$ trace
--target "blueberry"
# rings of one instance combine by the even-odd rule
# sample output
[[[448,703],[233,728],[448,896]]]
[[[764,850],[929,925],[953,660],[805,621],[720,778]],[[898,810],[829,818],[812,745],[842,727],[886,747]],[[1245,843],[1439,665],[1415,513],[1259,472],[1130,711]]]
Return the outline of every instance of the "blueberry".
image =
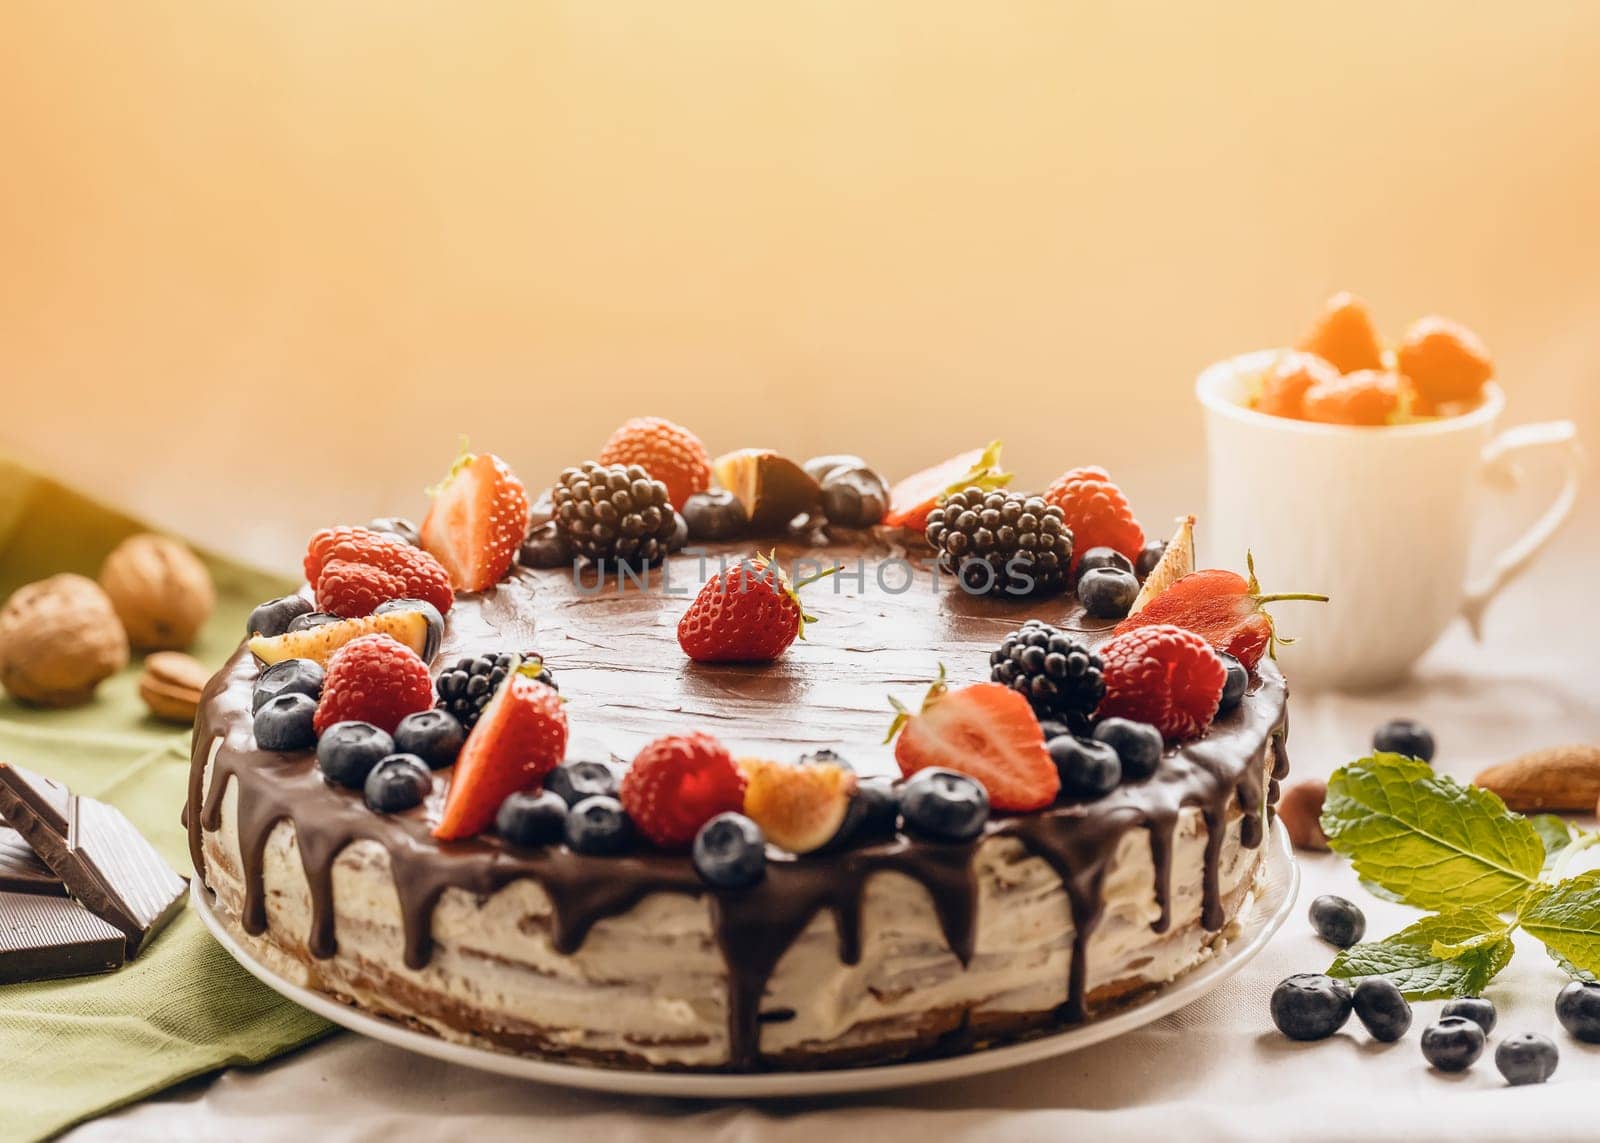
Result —
[[[538,569],[546,569],[572,566],[576,553],[568,540],[558,529],[555,523],[551,521],[529,532],[520,550],[519,561],[522,566]]]
[[[1108,546],[1095,546],[1082,553],[1078,567],[1080,576],[1098,568],[1113,568],[1133,574],[1135,570],[1133,562],[1120,552]]]
[[[396,743],[389,733],[370,723],[358,721],[343,721],[328,727],[317,743],[317,764],[328,782],[352,789],[361,789],[374,768],[380,761],[396,752]]]
[[[1445,1017],[1424,1029],[1421,1038],[1421,1047],[1424,1056],[1433,1067],[1444,1072],[1458,1072],[1466,1070],[1482,1055],[1486,1041],[1485,1033],[1477,1023],[1464,1017]]]
[[[568,811],[568,803],[559,795],[549,789],[512,793],[502,802],[495,819],[496,831],[508,843],[519,847],[532,848],[551,845],[562,840],[566,835]]]
[[[428,629],[423,656],[424,662],[431,661],[438,652],[442,643],[444,631],[444,619],[436,607],[427,601],[416,599],[405,598],[388,601],[375,608],[374,615],[402,611],[421,611],[427,619]]]
[[[1324,940],[1338,948],[1347,948],[1359,942],[1364,935],[1366,924],[1364,914],[1353,902],[1337,895],[1321,895],[1314,899],[1309,910],[1310,921],[1317,934]]]
[[[296,693],[305,695],[315,700],[320,696],[325,678],[324,668],[312,659],[287,659],[271,665],[262,672],[255,685],[252,697],[252,710],[257,711],[270,700],[283,694]]]
[[[579,760],[565,762],[553,769],[544,779],[544,788],[558,795],[567,806],[575,806],[586,798],[597,796],[616,797],[618,793],[618,777],[615,767],[604,761]]]
[[[682,508],[682,515],[687,525],[690,538],[697,540],[720,540],[736,538],[746,531],[749,521],[745,507],[733,493],[724,489],[712,489],[688,496]]]
[[[1167,541],[1159,540],[1152,540],[1143,546],[1135,563],[1135,573],[1141,581],[1148,577],[1163,557],[1167,548]]]
[[[1072,730],[1065,721],[1047,718],[1039,720],[1039,725],[1044,739],[1048,741],[1053,738],[1072,734]]]
[[[262,603],[252,611],[247,621],[247,636],[275,637],[285,633],[295,619],[312,611],[314,605],[302,595],[292,594]]]
[[[1554,1042],[1541,1034],[1523,1033],[1505,1039],[1498,1045],[1494,1057],[1497,1068],[1511,1086],[1546,1082],[1556,1069],[1559,1061],[1559,1052]]]
[[[286,693],[270,699],[255,712],[253,728],[258,747],[262,750],[285,752],[310,749],[316,742],[313,720],[317,706],[316,700],[302,693]]]
[[[1092,738],[1109,746],[1115,751],[1120,762],[1122,780],[1137,781],[1150,777],[1156,770],[1164,753],[1165,745],[1161,732],[1151,725],[1113,716],[1103,720],[1095,726]]]
[[[412,754],[396,753],[384,757],[369,773],[363,785],[364,802],[373,812],[385,814],[404,812],[415,808],[423,803],[432,790],[431,772],[423,760]]]
[[[1376,730],[1373,737],[1374,750],[1409,756],[1425,762],[1432,762],[1436,748],[1433,734],[1423,725],[1414,719],[1400,718],[1385,723]]]
[[[290,622],[287,631],[292,632],[306,630],[325,625],[344,621],[341,617],[333,614],[313,611],[298,616]]]
[[[1295,1040],[1307,1041],[1324,1039],[1338,1031],[1348,1020],[1354,1005],[1351,991],[1344,981],[1319,974],[1297,974],[1286,978],[1277,985],[1271,996],[1270,1009],[1273,1022],[1284,1035]]]
[[[1139,584],[1133,574],[1118,568],[1100,567],[1083,574],[1078,581],[1078,596],[1090,616],[1103,619],[1123,618],[1127,615],[1139,591]]]
[[[1096,799],[1115,789],[1121,780],[1122,771],[1118,753],[1111,745],[1101,741],[1082,739],[1069,735],[1048,740],[1047,749],[1060,777],[1062,794],[1071,798]]]
[[[404,717],[396,727],[393,737],[396,752],[418,756],[430,769],[440,769],[453,765],[465,741],[466,733],[454,716],[443,710],[432,709],[412,713]]]
[[[900,794],[891,779],[879,776],[860,779],[847,811],[845,818],[835,836],[827,845],[832,848],[850,844],[863,844],[890,839],[895,834],[900,812]]]
[[[693,865],[700,877],[709,884],[723,889],[743,889],[758,883],[764,876],[766,867],[765,838],[759,826],[743,814],[727,812],[717,815],[701,827],[694,840],[692,851]]]
[[[632,839],[633,825],[619,801],[613,797],[598,795],[583,799],[571,808],[566,818],[564,836],[567,845],[576,852],[593,855],[611,855],[622,851]]]
[[[834,472],[850,469],[868,469],[869,467],[862,457],[852,454],[828,454],[809,458],[802,467],[804,471],[820,484],[825,483]]]
[[[1600,983],[1584,981],[1573,981],[1564,986],[1558,995],[1555,1006],[1556,1015],[1564,1028],[1578,1040],[1589,1043],[1600,1043]]]
[[[863,466],[838,468],[829,473],[821,483],[821,508],[829,522],[845,528],[869,528],[880,522],[887,511],[889,497],[887,484],[877,472]]]
[[[1218,652],[1218,656],[1223,663],[1226,670],[1225,681],[1217,712],[1219,716],[1229,712],[1238,707],[1244,696],[1249,682],[1249,673],[1236,657],[1226,652]]]
[[[1444,1004],[1441,1010],[1441,1017],[1461,1017],[1471,1020],[1479,1025],[1486,1035],[1492,1032],[1497,1020],[1497,1013],[1493,1002],[1485,998],[1455,998]]]
[[[830,765],[853,771],[853,768],[846,758],[831,748],[821,748],[816,750],[802,754],[798,761],[800,765]]]
[[[669,553],[679,552],[688,544],[689,534],[687,522],[681,514],[673,511],[674,527],[666,542],[666,548]]]
[[[978,836],[989,816],[990,806],[987,791],[980,782],[964,774],[941,768],[929,768],[918,771],[901,786],[900,793],[900,808],[909,832],[937,841],[966,841]]]
[[[404,517],[379,517],[370,521],[366,527],[371,530],[396,536],[414,547],[422,547],[420,533],[416,523]]]
[[[1412,1024],[1412,1010],[1399,988],[1388,978],[1375,976],[1362,979],[1356,986],[1353,993],[1353,1007],[1356,1015],[1373,1038],[1382,1042],[1395,1042],[1404,1035]]]

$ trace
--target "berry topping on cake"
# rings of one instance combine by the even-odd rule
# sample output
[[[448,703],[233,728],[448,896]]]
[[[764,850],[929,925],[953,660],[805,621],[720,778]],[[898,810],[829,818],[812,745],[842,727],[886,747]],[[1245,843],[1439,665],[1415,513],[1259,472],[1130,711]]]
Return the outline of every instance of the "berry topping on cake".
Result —
[[[370,723],[359,721],[347,721],[334,724],[324,731],[317,742],[316,753],[318,767],[328,782],[351,789],[362,789],[368,777],[379,762],[395,753],[395,741],[388,732]]]
[[[1030,620],[1007,636],[990,656],[991,680],[1022,694],[1040,719],[1057,720],[1083,729],[1105,693],[1100,658],[1068,634],[1038,620]]]
[[[1168,742],[1176,742],[1202,735],[1213,719],[1221,698],[1226,672],[1221,660],[1208,642],[1195,633],[1173,625],[1152,623],[1113,637],[1098,649],[1103,662],[1106,691],[1098,712],[1101,718],[1118,717],[1153,725]]]
[[[1154,774],[1164,753],[1165,745],[1161,732],[1151,725],[1111,716],[1096,723],[1092,735],[1094,740],[1110,746],[1117,753],[1123,781],[1141,781]]]
[[[804,626],[816,619],[803,611],[797,591],[837,571],[837,566],[792,584],[774,556],[757,555],[708,579],[677,625],[678,644],[696,662],[769,662],[778,658],[797,638],[804,638]]]
[[[1226,672],[1226,679],[1218,710],[1219,715],[1227,713],[1236,708],[1242,700],[1247,689],[1249,681],[1249,673],[1240,661],[1232,654],[1225,652],[1219,652],[1219,656],[1223,662]]]
[[[1060,777],[1063,796],[1074,799],[1091,800],[1101,797],[1115,789],[1122,779],[1120,757],[1113,747],[1098,740],[1078,738],[1070,735],[1049,739],[1047,749]]]
[[[324,612],[346,618],[354,618],[371,614],[383,603],[405,597],[408,586],[400,577],[372,565],[342,560],[331,560],[324,565],[316,587],[317,605]]]
[[[558,692],[514,668],[504,679],[473,728],[459,754],[440,821],[432,833],[441,840],[456,840],[480,834],[492,823],[502,802],[512,793],[537,787],[565,755],[569,724]]]
[[[285,633],[294,620],[313,611],[313,604],[302,595],[292,594],[259,604],[248,617],[246,635],[272,637]]]
[[[692,848],[692,860],[697,873],[709,884],[723,889],[744,889],[759,882],[764,878],[766,867],[765,838],[761,827],[748,816],[731,812],[717,815],[705,824],[696,835]]]
[[[836,764],[823,762],[796,765],[756,758],[739,760],[738,765],[745,779],[744,813],[758,825],[772,843],[792,853],[803,854],[822,848],[837,836],[848,815],[857,782],[854,771]]]
[[[450,609],[454,600],[449,574],[437,559],[391,533],[356,527],[325,528],[313,535],[302,564],[307,582],[320,592],[322,575],[329,564],[338,561],[371,566],[396,577],[402,582],[403,590],[385,597],[389,599],[407,597],[425,600],[443,613]]]
[[[531,848],[554,844],[564,839],[569,804],[550,790],[528,790],[510,794],[502,803],[495,815],[495,831],[509,844],[520,847]]]
[[[888,511],[889,488],[880,474],[864,464],[831,469],[825,478],[821,478],[821,511],[830,524],[845,528],[868,528],[880,523]]]
[[[1265,414],[1298,419],[1304,417],[1304,400],[1306,392],[1314,385],[1336,381],[1340,371],[1326,360],[1312,353],[1286,350],[1261,377],[1252,405],[1255,410]]]
[[[367,528],[373,531],[391,534],[415,547],[422,547],[420,530],[413,521],[404,517],[390,516],[375,518],[368,522]]]
[[[833,844],[867,844],[894,838],[900,814],[900,790],[888,776],[872,776],[859,780],[846,819]]]
[[[578,853],[596,856],[616,855],[626,849],[632,841],[634,834],[634,825],[619,799],[607,796],[592,796],[571,807],[566,817],[564,839],[569,848]]]
[[[746,781],[728,751],[714,736],[701,732],[660,737],[644,747],[624,773],[620,787],[620,801],[641,834],[660,848],[681,848],[688,846],[703,825],[718,813],[743,811]]]
[[[1121,619],[1127,615],[1140,590],[1140,586],[1133,572],[1114,567],[1100,567],[1091,569],[1080,576],[1077,586],[1078,595],[1089,617],[1100,619]]]
[[[665,484],[672,507],[681,511],[691,495],[705,490],[710,487],[711,467],[709,455],[704,445],[692,431],[666,419],[655,417],[641,417],[629,420],[615,431],[600,451],[598,458],[601,465],[639,466],[651,477]]]
[[[523,483],[503,460],[492,454],[475,454],[463,453],[440,484],[432,490],[433,502],[420,530],[424,547],[445,567],[456,590],[475,592],[487,590],[508,573],[528,530],[529,499]]]
[[[289,692],[277,696],[264,703],[254,714],[253,729],[257,744],[261,750],[285,752],[306,750],[317,741],[314,721],[318,705],[315,700],[304,694]]]
[[[543,787],[561,797],[569,807],[589,797],[596,796],[617,796],[619,785],[618,768],[607,761],[575,760],[562,763],[546,776]]]
[[[289,659],[307,659],[325,665],[337,651],[354,640],[368,635],[383,635],[409,648],[420,657],[428,651],[430,639],[430,617],[415,609],[404,609],[351,619],[329,618],[325,621],[297,629],[292,625],[289,631],[274,637],[257,636],[248,641],[248,648],[256,658],[269,665]],[[311,618],[312,613],[300,619]]]
[[[416,756],[432,769],[442,769],[454,764],[465,742],[466,732],[458,720],[444,710],[430,709],[409,714],[399,722],[394,732],[396,752]]]
[[[898,713],[888,737],[895,740],[895,756],[902,774],[909,777],[927,768],[942,768],[968,775],[984,785],[990,805],[999,810],[1021,812],[1040,809],[1053,803],[1059,790],[1059,778],[1029,702],[1017,691],[995,682],[972,684],[954,691],[947,689],[942,669],[938,680],[930,687],[919,711],[913,714],[891,697],[891,703]]]
[[[990,801],[984,783],[964,773],[936,767],[921,770],[905,782],[900,792],[900,805],[907,831],[926,840],[956,842],[972,840],[981,832],[989,817]]]
[[[1135,564],[1130,558],[1110,547],[1100,546],[1081,552],[1078,562],[1078,572],[1080,577],[1093,570],[1104,568],[1121,570],[1133,575],[1135,571]]]
[[[1302,339],[1297,348],[1322,358],[1340,372],[1345,373],[1382,367],[1382,346],[1373,318],[1365,301],[1348,292],[1340,292],[1329,298],[1312,327]]]
[[[917,531],[925,530],[929,515],[945,497],[970,487],[976,487],[986,491],[1003,488],[1011,481],[1012,474],[1001,470],[1000,463],[1001,441],[993,441],[987,447],[966,452],[903,479],[890,490],[888,511],[882,522],[887,525]]]
[[[1066,588],[1074,549],[1074,534],[1064,522],[1062,510],[1039,496],[983,488],[973,485],[950,495],[928,514],[924,534],[938,554],[939,567],[961,579],[964,590],[975,595],[1001,594],[1022,595],[1054,593]]]
[[[429,670],[414,650],[385,635],[364,635],[341,647],[328,661],[322,696],[317,705],[315,727],[319,734],[336,723],[353,720],[369,722],[390,733],[408,713],[428,709],[434,700]]]
[[[1045,501],[1059,507],[1079,554],[1096,547],[1110,547],[1131,560],[1137,559],[1145,542],[1144,533],[1134,516],[1126,497],[1104,468],[1087,466],[1070,470],[1057,479],[1044,494]]]
[[[252,700],[252,711],[258,711],[267,701],[286,693],[298,693],[306,695],[315,700],[320,697],[325,678],[325,671],[321,664],[313,660],[296,658],[282,660],[267,667],[260,675],[253,689]]]
[[[745,448],[719,457],[713,463],[713,469],[720,484],[739,499],[748,517],[750,529],[757,534],[780,534],[798,516],[815,512],[819,508],[821,492],[818,482],[793,461],[770,449]]]
[[[609,466],[588,462],[561,471],[552,492],[556,525],[576,553],[595,564],[619,563],[638,570],[658,563],[666,557],[678,522],[665,483],[651,478],[640,465]]]
[[[1308,421],[1342,425],[1379,426],[1389,423],[1401,409],[1403,379],[1395,374],[1378,370],[1362,370],[1314,384],[1306,391],[1303,401],[1303,416]]]
[[[375,813],[388,814],[406,812],[421,805],[432,791],[432,779],[430,770],[423,760],[411,754],[397,753],[383,758],[369,774],[363,786],[363,795],[366,806]]]
[[[1494,365],[1489,350],[1476,333],[1461,324],[1439,316],[1428,316],[1417,320],[1407,329],[1398,349],[1398,370],[1411,381],[1422,399],[1434,405],[1478,399],[1486,382],[1494,375]]]
[[[460,657],[454,664],[441,672],[437,679],[438,707],[452,715],[469,732],[477,723],[482,712],[512,672],[516,671],[555,690],[559,690],[556,680],[537,653],[529,652],[521,653],[502,652]]]
[[[1249,579],[1229,570],[1209,569],[1191,573],[1174,583],[1140,611],[1116,626],[1118,635],[1151,624],[1171,624],[1200,634],[1217,650],[1233,655],[1247,670],[1254,670],[1264,654],[1279,641],[1271,616],[1264,609],[1265,604],[1289,600],[1326,602],[1328,597],[1313,593],[1261,594],[1252,559],[1247,557]]]

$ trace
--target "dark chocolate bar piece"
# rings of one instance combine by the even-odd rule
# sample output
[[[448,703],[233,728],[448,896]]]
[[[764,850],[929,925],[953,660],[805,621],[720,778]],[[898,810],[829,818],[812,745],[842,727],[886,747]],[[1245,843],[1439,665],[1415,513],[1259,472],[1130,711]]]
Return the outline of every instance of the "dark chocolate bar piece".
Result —
[[[0,892],[0,985],[87,975],[115,970],[125,962],[127,941],[123,932],[70,899],[25,893]]]
[[[167,922],[183,909],[186,884],[119,810],[102,802],[74,795],[59,783],[21,768],[0,762],[0,817],[23,837],[49,869],[64,882],[68,893],[96,916],[124,932],[127,958],[135,957]]]
[[[67,896],[65,885],[37,856],[20,834],[8,827],[0,826],[0,892],[28,893],[38,895],[61,897]]]

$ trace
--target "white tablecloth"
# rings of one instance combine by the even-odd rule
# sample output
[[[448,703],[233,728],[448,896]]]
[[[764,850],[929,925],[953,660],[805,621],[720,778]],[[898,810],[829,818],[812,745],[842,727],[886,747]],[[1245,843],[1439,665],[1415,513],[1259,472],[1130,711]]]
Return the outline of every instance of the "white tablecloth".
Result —
[[[80,1128],[69,1136],[74,1142],[194,1139],[309,1140],[499,1138],[651,1140],[872,1138],[876,1140],[1025,1139],[1330,1139],[1593,1139],[1600,1134],[1600,1049],[1573,1041],[1555,1022],[1552,1002],[1564,978],[1534,940],[1522,938],[1514,961],[1488,991],[1501,1015],[1486,1056],[1466,1074],[1447,1078],[1428,1070],[1417,1037],[1440,1004],[1420,1004],[1412,1031],[1394,1046],[1373,1043],[1355,1020],[1334,1040],[1316,1044],[1292,1044],[1274,1031],[1267,1014],[1267,996],[1282,976],[1325,968],[1332,951],[1311,934],[1303,909],[1320,892],[1339,892],[1358,902],[1367,913],[1369,934],[1380,937],[1408,923],[1414,912],[1367,896],[1342,860],[1330,855],[1304,859],[1300,904],[1284,929],[1254,962],[1199,1003],[1106,1045],[994,1076],[878,1095],[819,1101],[725,1105],[589,1095],[518,1082],[432,1061],[347,1034],[256,1071],[232,1071]],[[1487,643],[1475,646],[1458,626],[1430,654],[1413,684],[1375,696],[1296,695],[1292,701],[1291,753],[1296,777],[1322,774],[1365,751],[1372,727],[1395,714],[1417,715],[1436,729],[1439,769],[1463,777],[1532,746],[1600,740],[1600,612],[1593,600],[1594,578],[1583,562],[1589,546],[1577,530],[1566,535],[1544,565],[1491,612]],[[1553,1081],[1541,1087],[1507,1088],[1492,1064],[1492,1049],[1501,1032],[1544,1032],[1557,1042],[1563,1058]]]

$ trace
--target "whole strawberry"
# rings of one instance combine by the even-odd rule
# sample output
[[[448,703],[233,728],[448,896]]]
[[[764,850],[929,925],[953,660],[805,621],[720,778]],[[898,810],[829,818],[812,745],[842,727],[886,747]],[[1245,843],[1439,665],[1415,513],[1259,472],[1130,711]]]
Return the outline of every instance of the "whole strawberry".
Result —
[[[511,794],[540,787],[542,779],[564,759],[568,735],[568,721],[559,693],[532,676],[542,664],[523,664],[506,678],[480,717],[458,755],[441,817],[432,834],[440,840],[456,840],[475,836],[490,827],[502,803]]]
[[[444,480],[432,492],[434,500],[421,528],[422,545],[443,565],[455,590],[477,592],[489,589],[508,573],[527,532],[530,502],[523,483],[503,460],[492,454],[468,454],[460,456]]]
[[[370,566],[402,581],[403,591],[388,598],[416,598],[429,602],[443,614],[453,606],[454,596],[447,572],[433,556],[392,534],[364,528],[343,526],[323,529],[311,537],[303,564],[306,580],[315,589],[321,589],[321,579],[328,564],[338,561]],[[392,589],[384,582],[386,591]]]
[[[746,781],[726,748],[712,735],[699,732],[658,738],[643,748],[623,775],[618,796],[638,831],[653,843],[664,848],[688,847],[703,824],[723,812],[742,812]]]
[[[769,662],[778,658],[797,638],[803,638],[805,624],[816,620],[803,612],[797,591],[836,571],[836,567],[793,585],[772,556],[757,556],[712,577],[705,583],[678,624],[678,640],[685,653],[696,662]]]
[[[1155,726],[1169,743],[1200,736],[1207,729],[1218,711],[1227,672],[1222,660],[1205,639],[1187,629],[1165,624],[1152,624],[1115,636],[1099,647],[1106,692],[1096,712],[1098,718],[1120,717]]]
[[[344,645],[329,658],[322,693],[312,723],[318,736],[335,723],[343,721],[365,721],[391,733],[405,715],[432,707],[433,691],[429,670],[415,651],[384,634],[362,636]]]
[[[1065,524],[1070,528],[1073,537],[1074,571],[1083,554],[1096,547],[1110,547],[1135,562],[1144,544],[1144,534],[1124,494],[1102,467],[1087,466],[1070,470],[1055,481],[1044,494],[1045,501],[1061,508]]]
[[[1119,634],[1153,624],[1171,624],[1199,634],[1219,651],[1233,655],[1248,670],[1254,670],[1264,654],[1278,642],[1287,642],[1276,635],[1274,623],[1263,605],[1284,600],[1328,601],[1325,595],[1302,593],[1261,595],[1252,557],[1247,556],[1248,579],[1229,570],[1211,569],[1193,572],[1179,579],[1139,611],[1121,622],[1115,630]]]
[[[675,509],[681,510],[689,496],[710,488],[711,462],[705,446],[691,430],[665,419],[656,417],[640,417],[627,421],[614,432],[599,453],[598,460],[601,465],[639,465],[653,478],[667,486],[670,502]]]
[[[318,610],[345,618],[357,618],[372,614],[379,605],[397,599],[408,598],[407,585],[402,578],[373,565],[335,559],[325,564],[316,585],[316,604]]]

